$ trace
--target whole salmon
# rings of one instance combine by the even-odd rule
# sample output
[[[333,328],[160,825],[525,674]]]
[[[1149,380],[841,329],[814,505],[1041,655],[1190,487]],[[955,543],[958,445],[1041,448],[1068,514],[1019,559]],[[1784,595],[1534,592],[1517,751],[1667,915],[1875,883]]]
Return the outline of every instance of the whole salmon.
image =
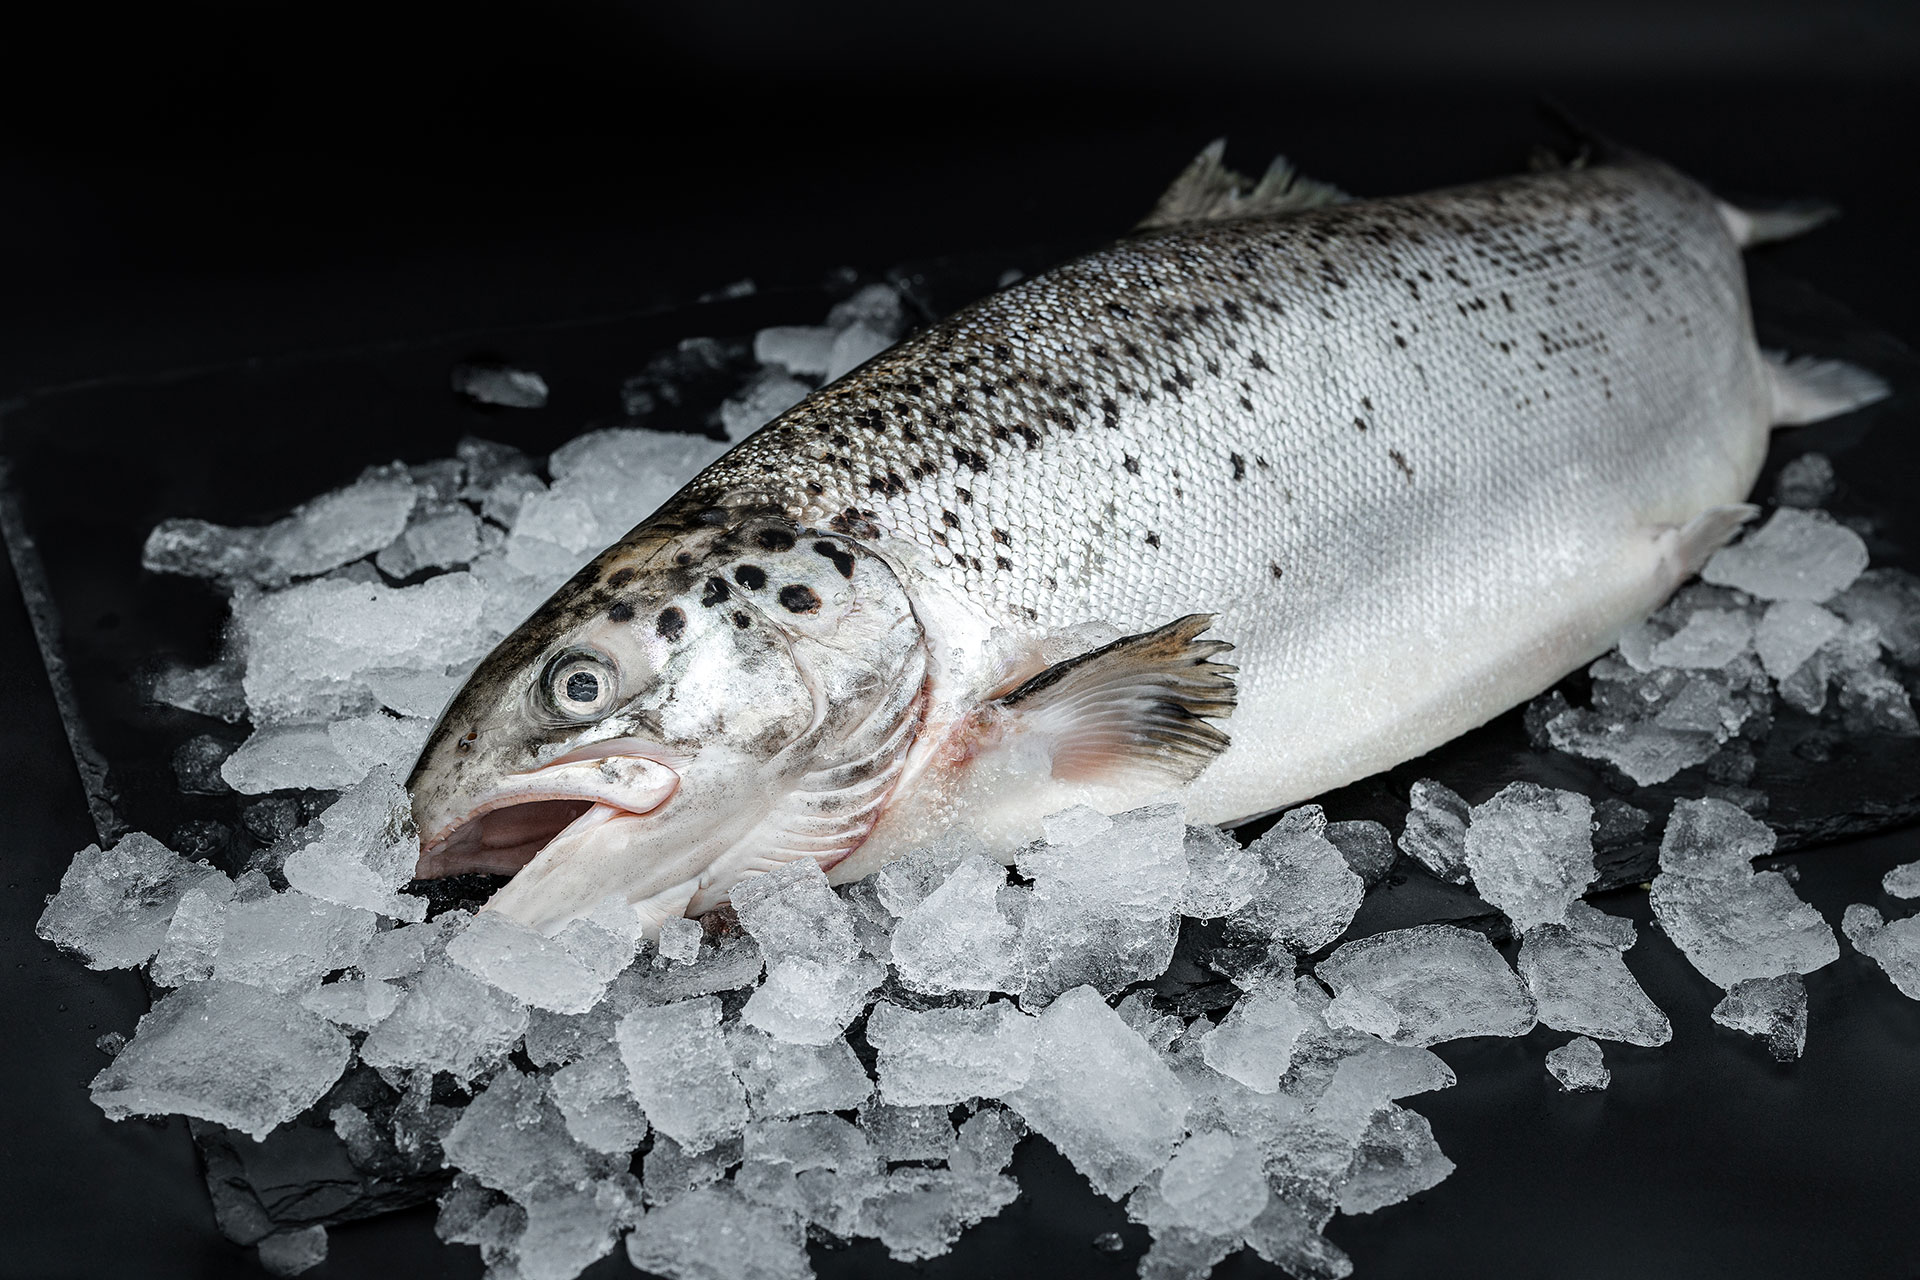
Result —
[[[1735,210],[1666,166],[1635,157],[1407,197],[1349,201],[1278,166],[1256,185],[1222,168],[1216,144],[1127,239],[979,301],[815,393],[709,467],[658,512],[582,570],[482,664],[444,714],[411,778],[427,876],[477,869],[516,873],[489,906],[549,931],[617,894],[653,922],[718,906],[741,876],[807,856],[844,881],[957,825],[1003,855],[1034,834],[1040,816],[1083,802],[1112,812],[1175,794],[1195,821],[1227,822],[1274,810],[1419,755],[1545,689],[1655,607],[1741,524],[1771,426],[1835,414],[1884,393],[1873,376],[1833,362],[1781,361],[1756,346],[1739,249],[1809,220]]]

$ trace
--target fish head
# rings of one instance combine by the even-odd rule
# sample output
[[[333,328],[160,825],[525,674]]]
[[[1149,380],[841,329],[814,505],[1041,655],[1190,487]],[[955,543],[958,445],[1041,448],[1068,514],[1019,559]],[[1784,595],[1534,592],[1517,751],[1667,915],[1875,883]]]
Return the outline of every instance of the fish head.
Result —
[[[739,877],[805,856],[829,867],[865,839],[898,778],[924,712],[925,648],[910,602],[887,562],[852,538],[766,515],[709,526],[641,528],[589,564],[482,662],[441,716],[409,779],[423,846],[416,873],[421,879],[478,870],[513,876],[487,906],[549,933],[616,894],[635,908],[644,927],[718,906]]]

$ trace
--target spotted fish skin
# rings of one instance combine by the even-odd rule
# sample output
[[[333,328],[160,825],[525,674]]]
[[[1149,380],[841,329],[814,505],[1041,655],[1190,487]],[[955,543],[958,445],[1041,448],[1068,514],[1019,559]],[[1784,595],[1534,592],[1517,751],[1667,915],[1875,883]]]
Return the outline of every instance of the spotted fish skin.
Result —
[[[1189,788],[1191,813],[1216,822],[1270,810],[1421,753],[1531,695],[1604,648],[1622,625],[1656,605],[1684,574],[1672,531],[1747,492],[1763,459],[1770,414],[1767,375],[1752,332],[1739,250],[1712,195],[1663,165],[1637,160],[1263,218],[1198,223],[1137,235],[978,302],[814,395],[705,470],[675,503],[684,512],[713,504],[761,506],[878,546],[917,584],[923,614],[972,612],[993,636],[1030,639],[1095,618],[1132,633],[1196,611],[1211,611],[1240,668],[1231,747]],[[1006,674],[984,658],[973,677],[983,691]]]

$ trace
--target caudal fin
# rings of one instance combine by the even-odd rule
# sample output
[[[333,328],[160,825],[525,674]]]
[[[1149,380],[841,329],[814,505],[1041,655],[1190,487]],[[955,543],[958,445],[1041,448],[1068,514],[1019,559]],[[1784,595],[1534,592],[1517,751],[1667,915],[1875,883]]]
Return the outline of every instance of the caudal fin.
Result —
[[[1817,201],[1792,202],[1765,209],[1744,209],[1723,201],[1717,201],[1718,211],[1736,242],[1742,249],[1792,238],[1814,229],[1838,217],[1839,209],[1833,204]]]
[[[1763,353],[1772,393],[1774,426],[1798,426],[1822,421],[1878,401],[1891,394],[1888,384],[1875,373],[1843,361],[1805,356],[1792,356],[1771,350]]]

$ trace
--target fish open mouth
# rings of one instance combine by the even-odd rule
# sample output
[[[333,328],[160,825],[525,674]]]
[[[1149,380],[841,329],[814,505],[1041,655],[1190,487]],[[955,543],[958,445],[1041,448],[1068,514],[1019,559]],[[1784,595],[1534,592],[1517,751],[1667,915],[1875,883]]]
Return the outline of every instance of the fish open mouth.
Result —
[[[647,757],[604,750],[561,758],[542,768],[510,777],[506,782],[477,798],[468,810],[425,837],[414,875],[420,880],[476,872],[511,875],[521,870],[555,839],[596,806],[634,817],[656,813],[678,789],[679,774],[667,764]]]

